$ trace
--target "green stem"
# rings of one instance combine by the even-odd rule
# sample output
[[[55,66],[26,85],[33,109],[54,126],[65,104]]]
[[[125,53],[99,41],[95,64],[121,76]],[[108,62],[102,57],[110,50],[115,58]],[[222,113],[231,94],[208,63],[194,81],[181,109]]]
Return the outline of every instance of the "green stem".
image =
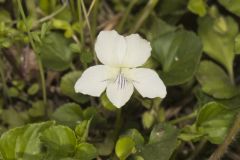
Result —
[[[95,0],[97,1],[93,1],[92,4],[93,8],[91,22],[92,30],[93,34],[92,32],[93,37],[93,41],[95,41],[96,32],[97,28],[96,30],[97,26],[97,16],[98,10],[99,0]],[[88,12],[89,15],[91,12],[91,5],[90,8]]]
[[[165,119],[165,115],[164,110],[161,106],[162,99],[158,98],[154,98],[156,99],[153,99],[152,111],[156,114],[154,114],[157,121],[158,123],[159,121],[159,123],[164,121]]]
[[[3,86],[3,95],[6,95],[7,91],[7,87],[6,80],[4,74],[4,69],[3,64],[2,57],[0,57],[0,74]]]
[[[81,4],[83,12],[85,19],[85,21],[87,25],[89,31],[91,42],[92,46],[93,44],[93,36],[91,30],[91,26],[89,21],[88,16],[85,5],[83,0],[81,0]]]
[[[114,134],[114,139],[117,140],[120,130],[122,126],[122,113],[121,109],[117,109],[116,113],[116,117],[115,126],[114,133],[113,136]]]
[[[235,84],[234,75],[233,68],[231,64],[228,68],[228,72],[230,80],[232,84]]]
[[[89,16],[92,9],[96,1],[97,0],[92,1],[89,11],[87,12],[85,5],[83,0],[79,0],[81,1],[81,5],[83,12],[85,20],[83,26],[83,27],[85,26],[85,22],[86,22],[89,32],[90,35],[91,45],[93,48],[94,40],[91,27],[88,17]],[[95,54],[94,55],[94,60],[95,64],[98,64],[97,58]]]
[[[119,32],[122,32],[122,28],[124,25],[127,19],[127,18],[133,7],[138,1],[139,0],[132,0],[128,6],[128,7],[122,19],[119,24],[118,29]]]
[[[23,9],[22,5],[21,0],[17,0],[19,10],[24,22],[25,26],[27,30],[28,35],[30,42],[31,45],[34,51],[34,52],[36,55],[39,68],[39,69],[41,80],[42,89],[43,101],[45,105],[47,102],[46,86],[45,81],[44,71],[43,67],[42,62],[38,53],[37,52],[36,46],[35,46],[32,35],[28,26],[27,23],[26,17],[24,12]]]
[[[67,3],[64,3],[62,7],[61,7],[57,10],[49,15],[40,19],[38,22],[38,23],[42,23],[51,19],[60,13],[67,7]]]
[[[240,114],[239,112],[236,116],[234,123],[231,129],[229,130],[228,134],[225,139],[223,143],[219,145],[219,146],[215,152],[213,153],[209,159],[210,160],[220,160],[227,151],[228,149],[228,147],[232,142],[236,136],[238,132],[240,129]]]
[[[146,19],[157,4],[158,2],[158,0],[149,0],[148,3],[143,10],[135,25],[130,32],[133,33],[137,31],[141,26]]]
[[[78,0],[77,3],[78,14],[79,24],[83,24],[83,18],[82,13],[81,2],[82,1]],[[84,32],[83,31],[84,27],[81,27],[80,32],[81,43],[84,44]]]
[[[197,113],[195,112],[192,113],[187,115],[179,118],[173,119],[175,120],[170,121],[171,124],[175,124],[188,120],[193,118],[196,117]]]

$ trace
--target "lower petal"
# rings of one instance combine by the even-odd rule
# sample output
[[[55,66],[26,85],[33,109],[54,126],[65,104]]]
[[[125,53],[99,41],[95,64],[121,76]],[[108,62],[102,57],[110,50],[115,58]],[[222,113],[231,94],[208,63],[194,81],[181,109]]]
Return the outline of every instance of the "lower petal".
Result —
[[[108,84],[106,92],[107,94],[107,96],[112,103],[118,108],[119,108],[126,104],[126,103],[130,98],[134,90],[134,88],[132,84],[133,83],[126,82],[123,87],[118,84],[117,82],[113,82],[113,83]]]
[[[163,98],[165,97],[167,93],[166,91],[166,87],[163,82],[155,71],[151,69],[143,68],[134,68],[136,69],[132,69],[129,71],[132,81],[133,79],[133,84],[134,86],[140,94],[144,97],[153,98],[158,97]]]
[[[81,93],[99,97],[101,94],[105,89],[107,85],[108,74],[108,70],[107,66],[103,65],[97,65],[89,68],[85,71],[83,73],[80,78],[79,78],[75,84],[74,89],[75,87],[75,92],[79,92]]]

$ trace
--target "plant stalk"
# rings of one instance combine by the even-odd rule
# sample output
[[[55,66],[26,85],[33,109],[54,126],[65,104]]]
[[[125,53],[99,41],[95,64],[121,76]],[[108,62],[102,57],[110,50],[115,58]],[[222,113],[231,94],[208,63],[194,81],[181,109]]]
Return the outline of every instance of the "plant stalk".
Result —
[[[121,109],[117,109],[116,114],[116,118],[115,125],[114,134],[113,135],[115,140],[117,140],[120,130],[122,126],[123,121],[122,120],[122,113]]]
[[[230,80],[232,84],[235,84],[234,76],[233,67],[231,66],[229,67],[228,68],[228,72]]]
[[[158,0],[149,0],[147,4],[143,10],[140,16],[135,24],[135,25],[130,32],[130,33],[134,33],[138,30],[149,15],[153,9],[154,9],[158,2]]]
[[[179,118],[173,119],[175,120],[170,121],[171,124],[175,124],[188,120],[193,118],[196,117],[197,113],[195,112],[192,113],[185,116],[183,116]]]
[[[78,0],[77,3],[78,16],[79,24],[83,24],[83,18],[82,13],[81,2],[82,1]],[[84,27],[81,27],[80,32],[81,43],[84,44],[84,32],[83,31]],[[81,46],[80,47],[81,49]]]
[[[39,70],[41,79],[42,92],[43,100],[44,104],[47,104],[47,100],[46,85],[45,80],[44,71],[43,67],[42,62],[38,53],[37,52],[36,46],[35,46],[32,35],[28,26],[27,23],[26,17],[22,6],[21,0],[17,0],[19,10],[24,22],[25,26],[27,30],[28,38],[29,36],[30,43],[35,54],[36,54],[38,66],[39,66]]]

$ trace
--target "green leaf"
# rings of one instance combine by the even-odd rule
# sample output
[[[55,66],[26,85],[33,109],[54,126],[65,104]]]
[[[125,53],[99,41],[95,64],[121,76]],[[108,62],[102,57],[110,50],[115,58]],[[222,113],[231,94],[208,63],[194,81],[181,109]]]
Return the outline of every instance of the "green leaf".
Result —
[[[101,103],[103,106],[105,108],[111,111],[115,111],[118,109],[110,102],[105,93],[103,94],[102,94],[101,98],[100,96]]]
[[[124,135],[125,136],[127,136],[131,138],[135,142],[136,146],[137,149],[143,146],[144,144],[144,138],[141,134],[137,129],[130,129],[126,131]]]
[[[16,128],[13,129],[6,132],[1,136],[0,141],[0,152],[4,159],[9,160],[17,159],[32,160],[32,159],[36,160],[40,160],[42,159],[41,150],[41,143],[39,139],[40,134],[45,130],[54,124],[51,120],[48,122],[38,123],[34,124],[30,124],[22,127]]]
[[[135,143],[133,139],[129,137],[125,136],[127,137],[123,136],[125,137],[121,137],[120,140],[119,138],[116,144],[115,149],[116,154],[120,160],[125,160],[130,154],[135,152]]]
[[[73,100],[79,103],[84,103],[88,101],[88,97],[86,96],[75,92],[74,87],[74,86],[76,82],[80,77],[82,73],[81,71],[72,71],[74,72],[70,72],[64,75],[61,80],[60,84],[60,88],[62,93],[63,94],[67,96]]]
[[[109,134],[105,137],[103,142],[99,142],[94,145],[97,147],[97,148],[99,155],[103,156],[107,156],[111,154],[114,149],[115,141],[113,137],[114,137],[112,133],[110,132],[111,133],[107,133]]]
[[[42,11],[46,13],[50,13],[53,12],[56,7],[57,3],[57,0],[47,1],[49,0],[40,0],[39,2],[39,6]]]
[[[89,106],[91,107],[87,107],[83,112],[83,115],[84,119],[88,120],[92,119],[91,123],[93,124],[91,125],[97,125],[102,124],[107,121],[106,120],[102,115],[101,115],[99,110],[98,108],[94,106]]]
[[[75,130],[77,138],[78,141],[81,142],[85,142],[87,139],[89,131],[90,123],[91,123],[91,119],[89,120],[85,120],[81,122],[76,126]]]
[[[158,8],[155,10],[158,11],[158,15],[162,18],[168,22],[172,24],[177,23],[182,16],[187,12],[186,5],[187,7],[188,0],[161,0],[157,6]]]
[[[196,124],[192,124],[194,125],[184,127],[181,131],[181,134],[177,137],[182,140],[190,142],[188,141],[197,141],[204,137],[204,135],[203,134],[198,132],[196,126]]]
[[[202,17],[202,16],[206,15],[206,11],[207,13],[206,8],[207,6],[205,0],[189,0],[188,5],[189,6],[187,6],[190,11]]]
[[[69,23],[69,22],[63,20],[57,19],[53,19],[52,22],[53,27],[57,29],[60,29],[65,31],[64,34],[65,37],[68,38],[72,37],[73,35],[74,34],[70,24]]]
[[[2,8],[0,12],[0,22],[11,22],[11,17],[9,13],[9,12]]]
[[[238,34],[235,39],[235,52],[236,54],[240,54],[240,34]]]
[[[236,112],[235,110],[231,110],[220,104],[215,102],[209,102],[201,108],[198,114],[197,118],[196,125],[198,132],[204,134],[202,135],[206,135],[207,139],[212,143],[217,144],[221,144],[223,141],[227,133],[229,128],[234,120],[234,119]]]
[[[144,160],[169,160],[172,154],[175,149],[177,144],[177,140],[178,132],[179,132],[175,127],[170,125],[171,124],[165,124],[161,125],[162,124],[155,126],[151,133],[149,141],[150,142],[141,149],[138,154],[143,157]]]
[[[11,107],[8,109],[6,109],[2,111],[2,120],[5,124],[9,125],[10,128],[16,127],[20,126],[24,124],[29,121],[29,117],[27,113],[28,112],[18,112],[14,109]]]
[[[222,64],[226,68],[229,73],[231,72],[233,65],[233,61],[235,54],[235,38],[238,32],[238,26],[234,19],[230,17],[226,17],[220,16],[214,17],[206,16],[204,17],[199,19],[198,22],[199,25],[198,32],[202,40],[203,44],[203,48],[207,55],[208,55]]]
[[[158,37],[167,33],[169,33],[174,31],[178,28],[174,26],[167,23],[161,19],[155,16],[152,16],[146,24],[148,27],[145,28],[148,28],[150,26],[147,24],[151,23],[152,24],[149,32],[149,30],[146,30],[147,39],[152,40]]]
[[[91,160],[97,157],[98,153],[97,155],[97,151],[96,149],[92,144],[86,143],[80,143],[78,146],[77,144],[75,156],[73,156],[79,160]]]
[[[65,126],[60,126],[60,125],[58,126],[52,126],[43,132],[40,138],[41,142],[43,143],[44,147],[46,147],[49,157],[55,157],[55,159],[71,156],[75,151],[76,141],[76,137],[73,131],[69,128]]]
[[[27,92],[29,95],[35,95],[39,90],[39,84],[37,83],[32,84],[28,89]]]
[[[151,128],[155,120],[154,115],[151,113],[153,112],[147,111],[143,113],[142,117],[142,121],[143,127],[147,129]]]
[[[69,47],[70,42],[61,34],[57,33],[51,32],[42,39],[42,43],[38,45],[39,52],[44,66],[50,69],[58,71],[62,71],[68,68],[69,68],[70,65],[72,60],[72,53]]]
[[[7,93],[8,97],[18,97],[20,94],[17,88],[13,87],[9,88],[8,87]]]
[[[74,103],[67,103],[62,105],[52,114],[52,118],[61,124],[67,125],[71,127],[75,127],[77,123],[78,123],[83,119],[82,110],[80,106],[78,104]]]
[[[32,117],[43,117],[45,114],[45,107],[46,107],[43,101],[37,101],[33,103],[31,108],[28,110],[28,114]]]
[[[91,51],[84,50],[81,54],[80,52],[80,58],[81,62],[87,64],[92,63],[94,58],[93,53],[89,52]]]
[[[199,69],[196,75],[197,79],[201,85],[204,92],[216,98],[222,99],[225,98],[231,98],[239,93],[237,89],[231,82],[229,78],[223,70],[218,66],[212,62],[210,61],[201,61]]]
[[[55,18],[66,21],[70,23],[72,20],[71,8],[70,10],[67,6],[65,9],[58,13],[55,17]],[[57,12],[57,10],[59,10],[62,6],[63,5],[59,4],[54,8],[56,9],[52,12]]]
[[[176,85],[184,83],[191,79],[197,68],[199,63],[202,51],[202,47],[200,39],[192,32],[187,31],[183,30],[178,30],[178,31],[165,34],[159,37],[152,41],[153,53],[153,55],[157,61],[159,61],[162,65],[163,71],[160,72],[160,76],[167,85]]]
[[[208,95],[204,93],[201,89],[198,89],[195,91],[195,95],[199,104],[199,106],[202,106],[207,103],[212,101],[216,101],[217,103],[221,104],[230,109],[236,109],[240,108],[240,95],[234,96],[233,98],[227,99],[216,99],[211,96]]]
[[[240,16],[240,1],[238,0],[218,0],[218,2],[222,5],[228,10],[233,13],[239,16]]]

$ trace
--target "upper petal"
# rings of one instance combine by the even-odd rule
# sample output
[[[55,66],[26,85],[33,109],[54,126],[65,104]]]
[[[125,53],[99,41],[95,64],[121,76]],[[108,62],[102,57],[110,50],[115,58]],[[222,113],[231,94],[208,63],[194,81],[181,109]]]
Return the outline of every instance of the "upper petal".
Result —
[[[120,35],[114,30],[110,31],[101,31],[98,36],[95,45],[95,49],[97,56],[101,63],[106,64],[112,66],[120,66],[124,57],[125,57],[126,49],[126,42],[123,36]]]
[[[136,69],[131,69],[129,72],[129,76],[131,77],[134,86],[140,94],[144,97],[153,98],[158,97],[163,98],[165,97],[167,93],[166,91],[166,87],[163,82],[155,71],[151,69],[143,68],[134,68]]]
[[[123,85],[125,86],[120,86],[115,80],[115,82],[108,84],[106,92],[109,99],[113,104],[114,105],[119,108],[126,104],[126,103],[130,98],[133,93],[134,89],[133,85],[132,84],[132,83],[127,82]]]
[[[147,60],[150,57],[152,48],[151,47],[150,42],[142,38],[137,34],[132,34],[126,37],[125,38],[127,46],[126,50],[126,54],[123,60],[122,65],[125,67],[133,68],[136,67],[143,65]]]
[[[107,80],[109,76],[108,73],[109,73],[108,70],[109,70],[107,66],[103,65],[95,65],[97,66],[93,66],[84,71],[80,78],[79,78],[75,84],[74,89],[75,87],[75,92],[79,92],[85,94],[87,94],[93,96],[100,96],[101,94],[105,89],[107,84]]]

